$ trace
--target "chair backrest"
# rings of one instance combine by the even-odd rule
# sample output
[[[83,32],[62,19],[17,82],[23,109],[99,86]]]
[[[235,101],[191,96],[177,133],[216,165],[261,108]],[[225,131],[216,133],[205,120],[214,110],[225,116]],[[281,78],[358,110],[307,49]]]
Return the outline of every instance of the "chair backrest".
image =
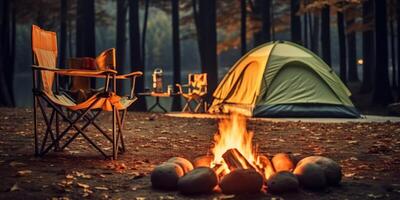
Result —
[[[94,70],[97,68],[96,65],[96,61],[94,58],[86,57],[81,57],[77,58],[69,58],[68,61],[68,66],[72,69],[85,69]],[[71,90],[72,92],[76,92],[80,90],[89,90],[91,85],[90,84],[90,78],[84,77],[72,77],[72,81]]]
[[[98,56],[97,55],[96,61],[98,69],[101,70],[109,69],[116,70],[116,50],[115,48],[111,48],[104,51]]]
[[[46,31],[35,25],[32,25],[31,42],[32,40],[33,64],[35,65],[47,67],[52,68],[56,68],[58,50],[57,49],[57,37],[55,32]],[[41,74],[42,83],[44,91],[52,95],[52,90],[54,79],[54,72],[42,71]]]
[[[202,73],[200,74],[189,74],[188,77],[190,89],[190,93],[200,95],[205,95],[207,92],[207,73]]]

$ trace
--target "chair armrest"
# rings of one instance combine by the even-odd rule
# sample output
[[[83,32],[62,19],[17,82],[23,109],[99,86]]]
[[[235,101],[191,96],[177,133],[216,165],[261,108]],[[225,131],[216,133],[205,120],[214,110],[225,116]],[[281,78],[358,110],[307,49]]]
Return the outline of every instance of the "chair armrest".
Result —
[[[180,84],[176,84],[176,85],[178,88],[179,89],[178,94],[182,94],[183,92],[182,87],[184,87]]]
[[[106,78],[106,75],[110,75],[117,74],[117,71],[109,69],[105,70],[91,70],[71,69],[66,69],[52,68],[44,66],[42,66],[32,65],[32,68],[36,70],[49,71],[56,73],[60,75],[73,76],[87,77],[100,78]]]
[[[37,70],[42,70],[56,72],[60,70],[61,69],[48,67],[46,66],[42,66],[32,65],[32,69]]]
[[[143,74],[143,72],[139,71],[135,71],[137,72],[133,72],[126,74],[117,75],[116,78],[119,79],[129,79],[127,78],[142,76]]]
[[[118,75],[117,74],[116,79],[130,79],[131,81],[131,89],[130,93],[129,98],[132,99],[136,98],[135,92],[136,78],[143,75],[143,72],[137,71],[136,72],[132,72],[127,74]]]

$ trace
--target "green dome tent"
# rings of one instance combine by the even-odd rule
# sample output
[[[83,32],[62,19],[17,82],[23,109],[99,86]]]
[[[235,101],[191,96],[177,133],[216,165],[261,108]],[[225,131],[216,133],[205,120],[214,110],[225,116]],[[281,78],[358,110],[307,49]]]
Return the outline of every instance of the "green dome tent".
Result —
[[[227,113],[235,111],[249,116],[264,117],[337,117],[358,118],[360,115],[349,98],[350,92],[330,67],[316,55],[307,49],[294,43],[285,41],[276,41],[261,45],[255,48],[242,57],[231,69],[225,76],[213,94],[214,99],[208,112],[215,113]]]

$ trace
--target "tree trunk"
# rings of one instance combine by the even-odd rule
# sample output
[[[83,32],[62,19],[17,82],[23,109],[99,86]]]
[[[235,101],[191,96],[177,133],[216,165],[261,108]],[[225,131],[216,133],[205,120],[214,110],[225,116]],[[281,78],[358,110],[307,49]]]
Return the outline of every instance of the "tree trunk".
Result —
[[[353,31],[347,34],[348,59],[348,70],[349,74],[348,75],[348,79],[350,82],[354,82],[359,81],[358,74],[357,64],[356,57],[356,33],[357,32]],[[346,23],[347,28],[348,28],[353,25],[353,24],[355,21],[354,19],[350,19],[346,21],[347,25]]]
[[[271,0],[261,0],[261,10],[262,24],[262,28],[261,32],[262,36],[261,39],[263,43],[271,41],[271,18],[270,20],[271,12]]]
[[[200,15],[199,21],[200,41],[204,44],[204,48],[202,50],[203,57],[202,66],[202,72],[207,73],[208,79],[208,85],[207,92],[208,90],[207,99],[209,103],[212,97],[212,93],[215,89],[217,85],[218,78],[217,59],[217,54],[216,49],[217,43],[216,20],[216,2],[213,0],[199,0],[199,17]]]
[[[326,5],[322,8],[321,15],[321,37],[322,55],[323,59],[330,67],[331,63],[331,48],[330,41],[331,43],[330,36],[330,7],[327,5]]]
[[[179,0],[171,0],[172,8],[172,33],[173,55],[173,82],[174,84],[179,83],[181,83],[181,77],[180,46],[180,41],[179,20]],[[181,109],[181,97],[176,95],[173,99],[172,108],[173,111],[180,111]]]
[[[83,56],[91,57],[96,57],[95,44],[95,13],[94,0],[77,0],[77,10],[76,33],[76,51],[77,57],[85,57]]]
[[[374,35],[372,27],[369,29],[364,31],[363,33],[363,37],[362,41],[363,45],[363,80],[360,93],[367,93],[371,91],[372,89],[372,71],[374,64],[374,52],[375,46],[373,40],[374,42]],[[365,25],[370,23],[373,22],[373,0],[368,0],[363,2],[363,24]]]
[[[274,0],[271,0],[272,2],[271,1],[270,12],[271,10],[270,14],[271,30],[271,40],[274,41],[275,39],[275,29],[274,14]]]
[[[203,66],[204,61],[205,63],[205,58],[203,53],[204,45],[201,41],[200,22],[199,16],[198,5],[197,0],[192,0],[193,16],[195,22],[195,26],[197,35],[197,41],[199,52],[201,64]]]
[[[241,53],[242,57],[246,52],[247,51],[246,42],[246,22],[247,16],[246,18],[247,13],[246,6],[247,6],[247,2],[248,1],[244,0],[239,1],[241,2]]]
[[[311,13],[307,13],[308,31],[308,35],[310,39],[309,42],[309,46],[308,46],[311,50],[314,42],[315,42],[312,37],[313,37],[313,33],[312,22],[313,22],[312,19],[312,15]]]
[[[395,48],[395,42],[394,25],[394,13],[391,12],[389,15],[390,17],[389,25],[390,39],[390,46],[391,58],[392,64],[391,62],[392,68],[392,87],[394,88],[398,87],[396,85],[396,64],[396,58],[395,53],[396,55]],[[389,9],[392,10],[392,8]],[[391,5],[393,5],[392,3]]]
[[[67,0],[61,0],[61,6],[60,25],[60,41],[59,56],[60,54],[59,61],[59,65],[61,68],[65,68],[66,55],[67,39],[67,8],[68,10],[67,4]]]
[[[68,24],[68,29],[67,27],[68,33],[68,47],[69,57],[73,57],[73,52],[74,54],[73,49],[74,51],[72,39],[73,37],[73,30],[72,21],[69,16],[67,20]]]
[[[400,100],[400,37],[399,39],[400,35],[400,4],[397,0],[396,3],[396,8],[397,32],[397,62],[399,67],[397,72],[398,74],[398,86],[397,91],[398,97],[397,97],[399,102]]]
[[[313,15],[313,20],[312,29],[311,34],[312,32],[311,49],[315,54],[319,55],[319,44],[320,44],[318,39],[312,39],[315,38],[320,38],[320,20],[318,12]]]
[[[116,39],[116,58],[117,70],[121,73],[127,73],[128,71],[125,67],[126,44],[126,27],[127,5],[127,1],[125,0],[117,0],[117,21],[116,28],[117,32]],[[125,89],[124,86],[124,82],[122,81],[117,81],[117,91],[120,91],[120,94],[123,94]]]
[[[6,84],[10,98],[11,102],[10,106],[14,107],[15,105],[14,92],[14,77],[15,57],[16,37],[16,6],[14,1],[11,1],[10,4],[11,9],[10,16],[10,28],[9,39],[10,41],[9,46],[8,55],[6,59],[7,64],[4,69],[6,75],[5,77],[7,84]]]
[[[13,66],[9,66],[9,60],[8,56],[10,53],[10,36],[11,22],[10,24],[11,18],[11,10],[10,8],[11,4],[9,0],[4,0],[0,2],[2,7],[1,14],[1,23],[0,30],[1,34],[0,43],[0,95],[0,106],[4,106],[9,107],[13,106],[13,101],[9,90],[7,78],[5,77],[9,76],[6,69]]]
[[[309,33],[308,28],[308,14],[309,16],[308,12],[306,13],[304,13],[303,18],[304,23],[303,26],[303,36],[304,46],[307,48],[309,48],[308,31]]]
[[[77,0],[77,8],[76,31],[76,57],[96,57],[95,44],[95,9],[94,0]],[[91,80],[91,87],[94,88],[96,87],[96,81],[93,77]]]
[[[291,18],[291,40],[296,43],[301,44],[302,44],[301,27],[301,23],[300,16],[297,15],[297,13],[299,9],[299,0],[291,0],[290,14]]]
[[[142,37],[142,44],[141,42],[142,48],[141,52],[142,54],[142,60],[143,66],[146,62],[146,36],[147,26],[148,18],[149,4],[150,0],[145,0],[145,5],[144,18],[143,22]]]
[[[60,15],[60,37],[59,60],[59,64],[60,68],[65,68],[66,64],[65,65],[66,60],[67,42],[67,11],[68,9],[67,0],[61,0],[61,4],[60,9],[61,10]],[[60,77],[60,86],[64,88],[66,87],[66,83],[67,79],[64,77]]]
[[[375,4],[375,30],[376,34],[375,35],[376,47],[377,51],[376,51],[375,74],[375,82],[374,87],[373,102],[377,104],[383,105],[387,105],[389,103],[393,100],[390,86],[389,82],[388,65],[388,58],[387,27],[387,23],[386,0],[374,0]]]
[[[347,81],[347,76],[346,49],[346,39],[344,23],[344,17],[342,12],[337,12],[337,19],[338,35],[339,47],[340,67],[340,77],[345,84]]]
[[[132,71],[140,71],[145,72],[141,58],[140,32],[139,27],[139,4],[138,0],[130,0],[129,9],[129,26],[130,48],[130,52],[131,56],[130,59],[131,63]],[[144,97],[140,97],[133,105],[131,109],[138,111],[146,111],[147,109],[146,102]],[[139,77],[136,82],[136,92],[144,92],[144,77]]]

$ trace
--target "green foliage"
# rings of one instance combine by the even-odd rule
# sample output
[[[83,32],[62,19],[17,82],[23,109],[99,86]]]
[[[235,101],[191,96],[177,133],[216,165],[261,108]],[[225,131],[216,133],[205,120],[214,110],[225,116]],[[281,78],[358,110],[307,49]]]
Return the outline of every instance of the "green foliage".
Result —
[[[60,23],[60,17],[61,1],[57,0],[14,0],[16,7],[17,13],[17,24],[37,24],[45,28],[54,30],[59,29]],[[96,12],[96,23],[103,25],[111,25],[111,22],[115,17],[110,11],[109,7],[112,2],[105,0],[95,0]],[[76,4],[77,0],[68,0],[68,6],[67,10],[68,16],[68,20],[72,24],[71,28],[74,28],[76,17]]]

